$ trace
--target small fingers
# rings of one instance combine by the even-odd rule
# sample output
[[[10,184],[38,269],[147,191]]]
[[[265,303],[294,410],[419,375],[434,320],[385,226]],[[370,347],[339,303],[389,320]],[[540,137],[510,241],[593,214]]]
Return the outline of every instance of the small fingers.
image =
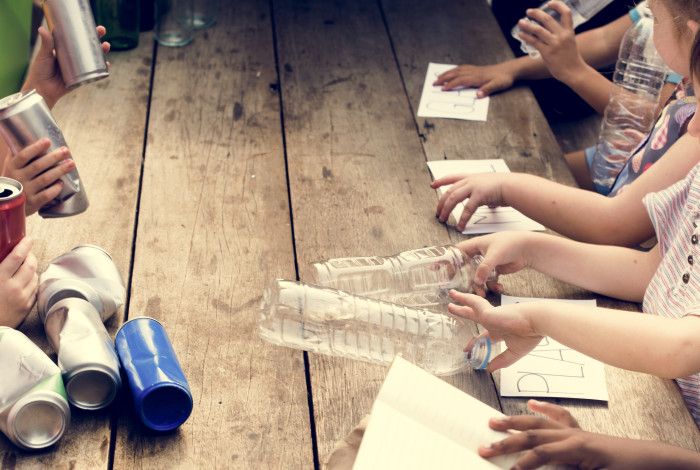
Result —
[[[31,206],[28,204],[26,209],[27,215],[36,212],[40,208],[44,206],[58,197],[61,192],[63,187],[63,183],[59,179],[59,181],[35,194],[32,199]]]
[[[563,463],[576,462],[579,458],[579,449],[572,445],[568,440],[556,439],[551,442],[536,447],[524,453],[517,462],[515,466],[518,470],[527,470],[539,468],[550,463]],[[595,466],[594,468],[603,468]]]
[[[513,353],[510,349],[506,349],[502,353],[495,357],[489,364],[487,368],[488,372],[493,372],[500,369],[507,367],[513,364],[519,360],[523,356]]]
[[[522,19],[517,23],[521,30],[520,34],[521,36],[526,35],[533,36],[536,40],[540,41],[545,44],[549,44],[553,41],[554,35],[542,26],[534,22]],[[549,17],[549,15],[545,15]]]
[[[50,140],[46,138],[43,138],[25,147],[16,154],[12,159],[12,164],[14,168],[21,169],[25,167],[34,159],[38,156],[44,154],[49,148],[51,144]]]
[[[97,25],[96,27],[96,31],[98,35],[99,38],[101,38],[105,36],[106,34],[106,28],[102,25]]]
[[[467,175],[461,174],[454,174],[450,175],[434,180],[431,184],[432,189],[436,189],[442,186],[453,184],[463,179]]]
[[[510,454],[538,447],[549,443],[554,442],[566,437],[565,433],[560,430],[544,429],[532,429],[517,433],[500,441],[495,442],[485,446],[479,447],[478,452],[483,457],[488,458],[500,455]],[[495,420],[489,420],[489,425]]]
[[[516,430],[521,431],[539,429],[560,429],[564,426],[558,423],[541,416],[527,415],[519,415],[515,416],[508,416],[500,418],[492,418],[489,422],[489,427],[494,430],[501,431]]]
[[[561,18],[560,22],[562,27],[569,30],[573,30],[574,28],[573,20],[571,10],[567,5],[560,1],[554,0],[549,3],[548,7],[555,11],[559,13]]]
[[[444,194],[439,202],[440,211],[438,217],[441,222],[447,222],[451,213],[458,204],[471,196],[472,186],[465,179],[463,183],[454,185]]]
[[[534,400],[528,400],[528,408],[533,411],[546,415],[549,419],[550,422],[555,422],[562,426],[575,428],[579,428],[579,425],[577,421],[568,410],[556,404]]]
[[[458,73],[458,67],[454,68],[440,74],[437,78],[433,83],[434,86],[438,86],[455,77]]]
[[[545,30],[550,33],[554,33],[560,30],[561,26],[554,17],[549,14],[541,9],[528,9],[526,13],[528,17],[536,21]]]
[[[31,251],[26,258],[24,262],[17,271],[13,277],[17,281],[19,285],[25,288],[30,285],[33,278],[36,273],[37,267],[38,266],[37,259]]]
[[[24,237],[4,260],[0,261],[0,280],[7,280],[14,276],[18,269],[20,268],[31,251],[33,240],[29,237]]]
[[[52,34],[45,26],[40,26],[38,29],[38,33],[41,39],[39,50],[37,53],[37,58],[34,60],[40,59],[44,59],[48,58],[53,59],[54,55],[53,48],[54,50],[54,43]]]
[[[33,180],[46,171],[57,166],[60,162],[65,161],[70,157],[70,151],[65,147],[58,149],[34,159],[26,168],[26,173],[29,180]]]
[[[41,174],[32,180],[32,185],[35,191],[38,192],[54,184],[63,176],[73,171],[76,167],[75,162],[71,159],[67,159],[62,161],[50,169]]]
[[[457,225],[458,230],[462,231],[465,229],[466,225],[476,211],[480,205],[480,200],[472,192],[469,188],[469,199],[464,206],[460,219]]]
[[[105,41],[106,42],[102,42],[101,45],[102,50],[105,55],[109,53],[111,49],[111,45],[110,43]]]

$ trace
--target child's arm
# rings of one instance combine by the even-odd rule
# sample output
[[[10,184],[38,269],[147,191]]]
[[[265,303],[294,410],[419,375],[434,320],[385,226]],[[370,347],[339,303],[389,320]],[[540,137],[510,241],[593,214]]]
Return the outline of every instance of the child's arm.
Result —
[[[586,244],[561,237],[546,234],[527,232],[503,232],[472,238],[456,245],[468,256],[483,255],[483,260],[476,272],[474,281],[475,285],[483,285],[489,274],[495,269],[498,274],[509,274],[528,267],[563,281],[597,293],[625,300],[640,302],[643,298],[647,287],[657,269],[660,258],[657,248],[647,252],[621,247]]]
[[[529,302],[492,308],[488,301],[476,295],[450,291],[452,300],[461,304],[450,303],[448,308],[451,313],[474,321],[484,326],[492,340],[505,342],[507,349],[489,363],[488,370],[492,371],[511,365],[535,348],[545,335],[575,350],[613,366],[666,378],[684,377],[700,371],[700,318],[690,315],[680,318],[670,318],[602,308],[567,304],[558,302]],[[623,277],[618,282],[628,282]]]
[[[529,415],[511,416],[490,419],[489,426],[495,430],[509,433],[512,435],[500,441],[481,446],[478,450],[480,456],[487,458],[520,452],[524,452],[516,463],[517,468],[522,470],[538,468],[546,464],[559,464],[570,465],[577,468],[628,468],[661,469],[673,468],[679,470],[700,468],[700,453],[658,442],[615,437],[587,432],[580,429],[577,422],[565,408],[554,404],[529,399],[528,408],[532,411],[544,414],[544,417]]]
[[[534,80],[552,78],[552,74],[541,57],[537,58],[527,56],[488,66],[462,65],[444,73],[438,77],[434,85],[443,85],[443,90],[449,90],[461,87],[479,87],[480,96],[486,96],[495,92],[510,88],[516,80]],[[596,68],[616,63],[619,48],[623,35],[632,23],[629,15],[624,15],[616,20],[599,28],[587,31],[575,36],[576,46],[586,64]]]
[[[682,179],[692,167],[700,161],[700,153],[694,138],[686,134],[679,139],[661,159],[613,198],[606,197],[597,193],[563,185],[537,176],[519,173],[495,173],[472,175],[453,175],[436,180],[431,185],[434,189],[446,185],[452,185],[441,197],[438,203],[436,215],[440,221],[445,222],[456,205],[467,198],[465,209],[456,228],[462,230],[477,208],[482,205],[501,206],[510,206],[557,232],[574,239],[597,244],[632,245],[641,243],[654,235],[653,227],[642,201],[645,194],[661,190]]]
[[[525,20],[520,20],[518,24],[521,30],[519,38],[539,51],[544,62],[552,76],[567,85],[600,114],[604,112],[609,100],[612,87],[611,82],[587,63],[578,50],[575,38],[571,11],[564,3],[557,1],[552,1],[548,6],[560,14],[562,23],[557,22],[553,17],[539,9],[527,9],[527,15],[538,23]]]
[[[52,33],[43,26],[38,29],[41,43],[36,56],[30,65],[24,83],[22,87],[22,91],[28,91],[34,88],[45,100],[49,108],[53,108],[59,99],[70,91],[65,85],[55,54],[53,38]],[[106,29],[102,26],[97,26],[97,32],[99,37],[103,37],[106,33]],[[102,42],[103,53],[107,54],[111,48],[108,42]]]
[[[36,273],[37,265],[36,257],[31,253],[32,241],[29,237],[25,237],[4,260],[0,261],[0,326],[8,326],[14,328],[21,324],[30,311],[34,304],[38,285],[38,277]]]

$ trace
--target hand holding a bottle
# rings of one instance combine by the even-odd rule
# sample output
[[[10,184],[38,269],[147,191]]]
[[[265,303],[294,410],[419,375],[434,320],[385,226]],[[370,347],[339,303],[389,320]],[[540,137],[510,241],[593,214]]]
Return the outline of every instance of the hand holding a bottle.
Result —
[[[466,294],[452,289],[449,294],[453,302],[448,305],[448,309],[451,314],[477,322],[486,328],[488,337],[494,342],[503,341],[507,348],[490,362],[486,370],[490,372],[509,366],[532,351],[540,342],[544,336],[534,330],[528,314],[529,309],[524,306],[531,306],[531,303],[493,307],[486,299],[473,294]]]
[[[12,251],[4,260],[0,261],[0,326],[8,326],[14,328],[21,324],[29,313],[35,302],[38,285],[37,260],[31,251],[33,241],[26,237],[17,244]]]
[[[26,197],[25,214],[31,215],[58,196],[61,192],[63,183],[59,179],[76,168],[75,163],[72,159],[69,150],[64,147],[47,154],[46,152],[50,146],[50,141],[44,138],[27,146],[15,155],[8,156],[4,163],[3,175],[18,181],[23,185]]]
[[[521,31],[519,35],[520,39],[537,50],[540,54],[545,64],[553,77],[565,83],[571,78],[575,76],[588,67],[577,47],[571,10],[562,2],[555,0],[546,5],[561,16],[561,23],[541,9],[527,9],[526,14],[532,21],[522,19],[517,23]]]
[[[41,44],[36,56],[30,65],[22,90],[27,91],[34,89],[44,98],[50,110],[57,103],[59,99],[65,95],[70,91],[66,86],[60,71],[59,65],[55,55],[53,35],[46,27],[42,26],[38,28]],[[106,33],[106,28],[103,26],[97,26],[97,34],[101,39]],[[110,44],[107,42],[102,42],[102,50],[106,55],[110,50]]]
[[[462,232],[466,225],[478,207],[485,205],[492,207],[504,206],[503,187],[507,179],[517,178],[514,173],[485,173],[481,174],[456,174],[437,179],[430,186],[435,189],[448,185],[452,185],[440,197],[436,211],[436,217],[445,224],[457,204],[467,199],[459,221],[455,227]]]
[[[435,86],[442,86],[442,91],[448,91],[463,88],[478,88],[477,93],[477,98],[482,98],[499,91],[505,90],[511,88],[516,79],[516,71],[511,60],[510,61],[492,65],[482,66],[471,65],[467,64],[458,66],[439,75],[433,84]]]

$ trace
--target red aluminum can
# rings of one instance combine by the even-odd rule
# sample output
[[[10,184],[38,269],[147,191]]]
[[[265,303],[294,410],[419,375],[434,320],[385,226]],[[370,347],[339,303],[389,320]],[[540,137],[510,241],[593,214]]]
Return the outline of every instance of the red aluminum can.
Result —
[[[25,236],[26,232],[25,215],[25,209],[26,197],[23,191],[23,187],[18,181],[4,177],[0,177],[0,261],[2,261]]]

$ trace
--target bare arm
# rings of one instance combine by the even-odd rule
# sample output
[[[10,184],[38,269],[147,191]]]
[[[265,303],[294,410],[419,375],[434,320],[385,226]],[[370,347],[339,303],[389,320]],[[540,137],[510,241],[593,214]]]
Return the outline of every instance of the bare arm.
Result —
[[[502,203],[511,206],[555,231],[571,238],[591,243],[621,245],[636,245],[654,236],[653,227],[641,199],[647,194],[664,189],[685,177],[689,170],[700,161],[700,151],[691,136],[684,135],[668,150],[667,154],[616,196],[611,198],[596,193],[562,185],[539,177],[523,174],[506,174],[502,184]]]

